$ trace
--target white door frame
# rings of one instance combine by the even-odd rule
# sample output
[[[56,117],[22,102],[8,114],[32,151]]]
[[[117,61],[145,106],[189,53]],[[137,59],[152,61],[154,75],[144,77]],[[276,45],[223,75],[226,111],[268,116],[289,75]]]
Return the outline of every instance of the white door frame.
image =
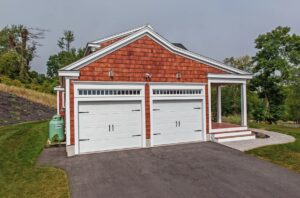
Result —
[[[154,139],[152,130],[154,125],[153,124],[154,119],[153,116],[153,101],[162,100],[202,100],[203,105],[202,108],[203,109],[202,113],[203,133],[203,141],[206,141],[206,111],[205,88],[205,84],[201,83],[153,83],[149,83],[150,99],[150,146],[154,146],[153,137]],[[188,94],[168,95],[169,94],[164,95],[162,94],[158,95],[154,95],[153,92],[154,89],[158,89],[179,90],[200,90],[201,88],[201,94]]]
[[[141,101],[142,113],[141,111],[142,119],[142,147],[146,147],[146,130],[145,125],[146,127],[145,116],[145,83],[129,83],[97,82],[93,82],[75,81],[74,84],[74,125],[75,147],[75,153],[76,155],[80,154],[79,149],[79,118],[78,114],[79,106],[79,102],[84,101]],[[79,95],[79,89],[94,90],[140,90],[140,95]]]

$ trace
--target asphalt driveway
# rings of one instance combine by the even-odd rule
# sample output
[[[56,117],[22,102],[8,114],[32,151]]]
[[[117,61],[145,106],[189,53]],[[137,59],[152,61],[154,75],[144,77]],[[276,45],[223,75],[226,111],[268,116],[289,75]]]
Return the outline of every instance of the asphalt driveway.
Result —
[[[275,197],[300,197],[300,175],[278,166],[261,160],[225,146],[210,142],[188,144],[142,149],[112,152],[84,155],[68,158],[66,157],[64,148],[57,148],[45,149],[39,159],[38,165],[50,165],[62,168],[67,172],[72,197],[120,197],[124,198],[161,197],[181,198],[185,197],[189,198],[194,197],[228,197],[232,198],[237,197],[256,197],[260,198]]]

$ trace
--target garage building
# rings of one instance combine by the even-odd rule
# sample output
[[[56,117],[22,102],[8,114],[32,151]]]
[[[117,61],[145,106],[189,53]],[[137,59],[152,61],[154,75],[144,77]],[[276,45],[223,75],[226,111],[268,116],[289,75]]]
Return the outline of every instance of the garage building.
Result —
[[[64,116],[67,151],[68,155],[76,155],[86,153],[135,148],[139,148],[191,142],[212,141],[232,141],[255,138],[247,127],[246,82],[253,77],[249,73],[187,50],[182,44],[170,42],[155,32],[149,24],[138,28],[87,43],[85,57],[59,70],[60,86],[56,87],[57,95],[57,113]],[[221,87],[226,84],[238,84],[241,88],[241,115],[242,121],[240,125],[222,123],[221,112]],[[216,123],[211,120],[211,87],[216,85],[218,92],[218,118]]]

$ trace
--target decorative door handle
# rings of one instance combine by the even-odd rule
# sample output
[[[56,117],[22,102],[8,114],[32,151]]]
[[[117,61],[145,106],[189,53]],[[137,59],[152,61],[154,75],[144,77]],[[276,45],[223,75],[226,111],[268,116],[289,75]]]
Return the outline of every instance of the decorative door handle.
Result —
[[[78,112],[79,114],[86,113],[90,113],[88,111],[84,111],[82,112]]]
[[[91,139],[79,139],[79,141],[89,141]]]

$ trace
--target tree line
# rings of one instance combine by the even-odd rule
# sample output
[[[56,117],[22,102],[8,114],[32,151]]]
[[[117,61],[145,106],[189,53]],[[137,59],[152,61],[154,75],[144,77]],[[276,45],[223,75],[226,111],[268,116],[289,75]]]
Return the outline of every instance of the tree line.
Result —
[[[259,122],[264,121],[270,123],[274,123],[280,120],[290,120],[300,123],[300,36],[296,34],[292,34],[290,27],[281,27],[279,26],[271,31],[260,35],[255,40],[255,47],[257,51],[253,57],[247,55],[242,57],[231,57],[224,60],[225,63],[234,67],[253,73],[253,78],[248,84],[248,109],[251,119]],[[14,25],[2,28],[0,32],[0,82],[17,86],[21,86],[49,93],[53,93],[53,89],[58,83],[58,70],[63,67],[83,57],[84,55],[84,48],[76,48],[72,47],[75,37],[73,32],[69,30],[64,31],[62,36],[57,41],[59,52],[49,56],[47,63],[47,74],[40,74],[30,69],[31,62],[37,55],[37,49],[40,45],[38,41],[44,38],[45,30],[40,29],[28,28],[22,25]],[[226,116],[240,113],[240,91],[238,87],[234,86],[228,86],[223,88],[222,111],[225,117]]]
[[[23,25],[14,25],[10,26],[6,26],[0,30],[0,82],[5,84],[28,88],[47,93],[54,93],[53,88],[58,85],[58,78],[57,74],[59,69],[83,57],[84,53],[84,48],[79,48],[77,49],[70,46],[75,39],[74,33],[69,30],[63,31],[63,36],[58,39],[57,44],[60,51],[56,54],[50,55],[47,62],[47,74],[40,74],[30,68],[33,59],[38,56],[37,49],[40,45],[39,40],[43,39],[45,34],[46,30],[35,28],[29,28]]]
[[[263,121],[270,123],[275,123],[279,120],[300,122],[300,40],[300,36],[295,34],[291,34],[291,29],[288,27],[278,27],[271,31],[258,36],[255,41],[255,48],[257,49],[257,53],[252,57],[247,55],[242,57],[235,58],[233,57],[224,59],[224,63],[249,72],[253,74],[253,79],[249,81],[248,86],[247,98],[248,100],[248,115],[254,120],[258,122]],[[224,116],[240,113],[240,91],[238,86],[228,86],[223,88],[222,95],[222,108]],[[215,99],[213,102],[216,103]]]

